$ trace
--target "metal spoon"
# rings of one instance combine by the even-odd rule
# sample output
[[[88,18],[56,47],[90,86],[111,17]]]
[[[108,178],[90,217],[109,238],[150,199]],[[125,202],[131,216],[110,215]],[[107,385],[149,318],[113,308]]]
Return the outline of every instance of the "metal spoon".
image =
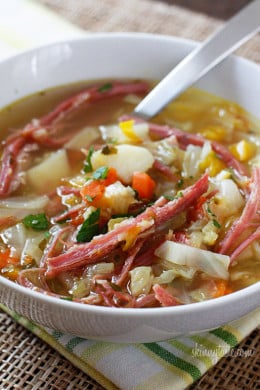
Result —
[[[240,12],[230,19],[228,23],[213,35],[195,49],[176,66],[136,107],[133,114],[144,119],[148,119],[154,116],[158,113],[170,102],[222,61],[232,52],[248,40],[260,30],[260,0],[255,0],[245,7]]]

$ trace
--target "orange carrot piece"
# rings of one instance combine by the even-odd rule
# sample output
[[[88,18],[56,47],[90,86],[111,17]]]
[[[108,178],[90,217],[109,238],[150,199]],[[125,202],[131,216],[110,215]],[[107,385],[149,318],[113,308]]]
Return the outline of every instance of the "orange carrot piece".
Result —
[[[216,287],[216,291],[214,295],[214,298],[216,298],[232,293],[232,291],[231,287],[227,285],[227,281],[220,279],[216,281],[215,280]]]
[[[146,173],[144,172],[134,172],[133,174],[132,181],[132,185],[133,189],[137,191],[140,198],[143,199],[151,199],[154,193],[154,192],[156,185],[155,181]]]
[[[105,190],[105,185],[99,182],[101,181],[97,180],[93,180],[88,183],[81,189],[80,193],[84,201],[89,205],[98,206],[99,203],[102,197]]]
[[[115,168],[111,167],[108,170],[107,175],[105,179],[95,179],[90,181],[81,189],[80,193],[84,201],[89,205],[96,206],[94,207],[99,207],[99,204],[103,196],[105,189],[105,187],[111,184],[112,184],[118,180],[117,172]]]
[[[6,251],[0,252],[0,270],[8,265],[15,265],[19,263],[19,259],[14,257],[11,257],[10,254],[10,249],[8,249],[4,250]]]
[[[115,168],[111,167],[109,167],[106,179],[102,179],[100,180],[102,184],[105,184],[103,185],[107,186],[114,183],[118,180],[117,170]]]
[[[225,295],[227,295],[233,292],[233,289],[229,286],[227,286],[225,290],[224,296]]]
[[[0,252],[0,267],[1,269],[7,266],[8,263],[9,265],[10,254],[10,250],[8,249],[2,252]]]

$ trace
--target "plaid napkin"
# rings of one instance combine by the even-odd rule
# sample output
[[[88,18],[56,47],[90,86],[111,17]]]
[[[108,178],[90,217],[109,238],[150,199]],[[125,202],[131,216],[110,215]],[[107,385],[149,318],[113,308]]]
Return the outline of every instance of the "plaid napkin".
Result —
[[[234,349],[250,332],[260,324],[260,308],[244,317],[227,325],[211,331],[187,337],[179,337],[163,342],[139,344],[115,344],[84,339],[39,326],[1,305],[1,309],[8,313],[12,318],[28,329],[59,352],[75,365],[93,378],[107,389],[138,390],[147,389],[151,390],[166,389],[182,390],[197,380],[210,368],[214,365],[225,355],[248,357],[256,352],[253,350]],[[9,0],[0,3],[0,58],[6,57],[24,49],[55,41],[73,37],[81,36],[86,33],[32,0]]]

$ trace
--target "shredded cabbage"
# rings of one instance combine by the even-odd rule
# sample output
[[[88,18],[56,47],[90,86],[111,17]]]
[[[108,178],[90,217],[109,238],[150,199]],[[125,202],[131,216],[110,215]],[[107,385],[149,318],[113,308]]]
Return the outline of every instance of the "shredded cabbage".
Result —
[[[230,262],[229,256],[219,254],[182,244],[170,241],[166,241],[155,250],[155,255],[174,264],[185,265],[194,268],[203,272],[215,278],[228,279],[229,276],[228,269]]]

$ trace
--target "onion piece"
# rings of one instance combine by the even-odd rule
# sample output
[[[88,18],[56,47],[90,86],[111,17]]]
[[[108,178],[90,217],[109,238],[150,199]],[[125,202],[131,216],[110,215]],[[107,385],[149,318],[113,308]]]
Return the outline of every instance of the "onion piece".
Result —
[[[101,150],[98,150],[94,152],[91,158],[91,162],[94,170],[95,170],[103,166],[107,166],[112,167],[116,169],[120,180],[127,184],[131,183],[133,172],[137,171],[144,172],[148,171],[152,167],[154,162],[154,158],[150,151],[143,147],[132,145],[124,144],[115,146],[115,153],[109,154],[103,154]]]
[[[142,266],[134,268],[130,272],[131,281],[130,283],[130,287],[132,295],[137,297],[138,296],[142,294],[148,294],[151,288],[152,284],[152,277],[153,279],[152,268],[149,266]]]
[[[61,149],[51,153],[46,157],[38,164],[32,167],[27,171],[26,176],[27,183],[36,191],[39,193],[43,193],[46,191],[46,187],[50,191],[56,187],[60,182],[61,177],[69,177],[72,173],[66,149]]]
[[[18,257],[20,257],[26,241],[27,235],[27,230],[22,223],[19,223],[6,229],[1,232],[0,236],[4,243],[10,247],[12,251],[12,255],[14,255]]]
[[[2,218],[10,216],[14,216],[18,219],[23,219],[26,215],[31,214],[37,214],[43,212],[44,209],[49,202],[49,198],[46,194],[42,196],[22,196],[9,198],[0,200],[0,218]]]
[[[212,204],[211,209],[217,216],[221,217],[225,216],[226,217],[230,216],[238,212],[245,203],[244,199],[240,192],[238,187],[234,181],[230,179],[225,179],[215,183],[218,190],[218,192],[215,197],[217,204]]]
[[[32,230],[26,229],[22,222],[17,224],[6,229],[1,232],[0,236],[4,243],[10,247],[13,255],[17,257],[21,257],[21,263],[26,262],[26,258],[30,257],[38,263],[42,255],[42,251],[39,247],[40,243],[45,239],[45,232],[41,231],[41,232],[34,231]]]
[[[40,248],[40,244],[46,239],[46,232],[33,232],[33,233],[32,237],[28,237],[25,242],[21,256],[21,264],[25,263],[26,265],[26,260],[28,257],[32,259],[39,265],[41,259],[43,254],[43,250]]]
[[[230,257],[225,255],[220,255],[220,254],[178,243],[170,241],[166,241],[155,250],[155,255],[174,264],[185,265],[201,271],[215,278],[228,279],[229,276],[228,269],[230,262]]]
[[[183,163],[183,176],[186,177],[195,176],[198,174],[200,161],[203,161],[212,150],[211,147],[210,142],[206,141],[202,147],[193,145],[192,144],[188,145],[187,149],[186,149],[184,158]]]

